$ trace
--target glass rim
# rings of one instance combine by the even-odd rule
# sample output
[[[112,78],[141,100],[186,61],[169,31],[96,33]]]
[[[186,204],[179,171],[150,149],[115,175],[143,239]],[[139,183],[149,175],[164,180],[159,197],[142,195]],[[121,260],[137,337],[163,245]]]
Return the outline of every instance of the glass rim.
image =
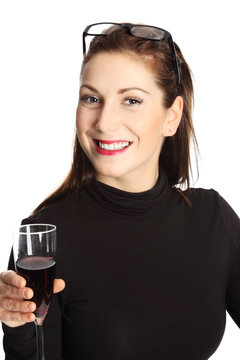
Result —
[[[18,232],[19,234],[24,235],[40,234],[49,233],[56,230],[56,225],[44,223],[35,223],[33,224],[25,224],[20,226]],[[31,227],[36,226],[47,226],[52,227],[48,230],[39,231],[31,232],[32,231],[22,232],[21,229],[27,226]]]

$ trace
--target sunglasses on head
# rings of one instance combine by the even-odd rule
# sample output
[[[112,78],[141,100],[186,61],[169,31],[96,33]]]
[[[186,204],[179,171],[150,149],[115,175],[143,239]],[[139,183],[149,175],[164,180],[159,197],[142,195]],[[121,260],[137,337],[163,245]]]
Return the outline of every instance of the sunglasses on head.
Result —
[[[179,86],[180,82],[180,74],[173,41],[171,34],[167,31],[158,27],[147,25],[134,24],[126,23],[118,23],[105,22],[101,23],[96,23],[88,25],[85,29],[83,33],[83,56],[86,52],[86,36],[106,36],[110,33],[118,28],[123,27],[128,28],[129,34],[135,37],[148,40],[159,41],[167,41],[172,55],[175,74],[176,74],[177,86]],[[106,25],[112,25],[113,27],[109,29],[108,27],[106,30]]]

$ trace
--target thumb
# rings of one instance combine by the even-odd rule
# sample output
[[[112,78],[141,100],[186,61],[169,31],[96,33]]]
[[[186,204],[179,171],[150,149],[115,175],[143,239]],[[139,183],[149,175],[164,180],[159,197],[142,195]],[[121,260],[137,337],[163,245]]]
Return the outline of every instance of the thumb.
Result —
[[[65,288],[65,281],[61,279],[55,279],[54,282],[53,289],[53,293],[57,293],[61,291]]]

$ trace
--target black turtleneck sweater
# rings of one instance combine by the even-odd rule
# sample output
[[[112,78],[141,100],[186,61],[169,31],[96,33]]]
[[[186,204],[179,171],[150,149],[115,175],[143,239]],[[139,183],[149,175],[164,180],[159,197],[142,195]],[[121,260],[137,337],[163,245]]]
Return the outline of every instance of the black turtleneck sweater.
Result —
[[[51,223],[57,225],[57,275],[66,281],[66,289],[55,296],[44,324],[45,338],[46,360],[206,360],[214,353],[222,339],[225,327],[226,308],[239,327],[240,325],[240,223],[238,216],[217,191],[199,188],[184,192],[192,202],[192,206],[188,205],[175,189],[169,185],[165,171],[160,167],[159,181],[151,190],[140,193],[129,193],[95,181],[91,188],[68,196],[46,207],[33,216],[26,219],[22,223]],[[35,360],[35,332],[33,322],[18,328],[11,329],[3,325],[4,333],[4,344],[7,360]],[[13,259],[11,255],[9,268],[14,269]]]

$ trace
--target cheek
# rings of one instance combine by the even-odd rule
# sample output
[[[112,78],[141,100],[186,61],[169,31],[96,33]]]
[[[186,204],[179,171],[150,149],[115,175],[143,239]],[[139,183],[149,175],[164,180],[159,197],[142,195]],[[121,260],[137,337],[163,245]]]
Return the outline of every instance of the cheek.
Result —
[[[76,122],[76,133],[79,141],[83,149],[85,149],[87,145],[86,136],[86,134],[85,136],[87,130],[85,122],[82,117],[77,117]]]
[[[84,111],[84,109],[78,107],[76,115],[76,125],[78,136],[80,136],[88,130],[91,126],[91,117],[90,117],[88,112]]]
[[[78,136],[83,133],[84,129],[84,125],[82,120],[81,122],[81,118],[78,117],[76,120],[76,127]]]
[[[159,116],[151,117],[151,118],[148,123],[144,129],[141,129],[141,135],[139,138],[139,148],[146,156],[150,154],[156,154],[158,157],[162,146],[164,140],[164,136],[162,134],[163,128],[163,124],[164,124],[163,120],[164,119]]]
[[[151,118],[149,118],[148,126],[147,130],[146,130],[151,137],[157,141],[161,138],[162,138],[162,134],[167,118],[167,114],[165,110],[163,109],[159,109],[159,107],[157,107],[156,109],[155,107],[155,112],[153,108],[153,110]]]
[[[78,132],[81,124],[81,116],[82,118],[81,114],[81,110],[79,109],[79,105],[76,112],[76,127]]]
[[[135,134],[139,141],[143,142],[152,142],[154,143],[159,140],[162,136],[162,132],[164,124],[164,120],[163,116],[156,116],[156,114],[153,114],[153,116],[149,116],[149,114],[147,114],[140,119],[140,118],[136,119],[136,121],[129,123],[128,122],[128,126],[129,130]]]

